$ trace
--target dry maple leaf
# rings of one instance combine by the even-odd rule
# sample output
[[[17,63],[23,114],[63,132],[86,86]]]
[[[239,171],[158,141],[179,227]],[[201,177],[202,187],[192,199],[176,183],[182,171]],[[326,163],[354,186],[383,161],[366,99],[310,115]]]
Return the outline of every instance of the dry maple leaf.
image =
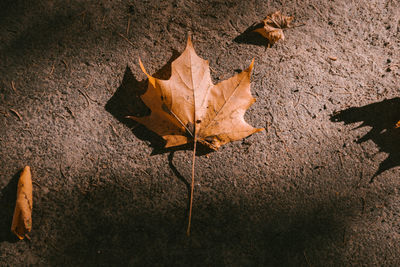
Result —
[[[186,234],[190,235],[190,226],[194,180],[194,161],[197,141],[215,150],[221,146],[231,141],[239,140],[263,129],[264,128],[255,128],[245,122],[244,117],[245,112],[255,101],[250,92],[250,77],[254,62],[254,58],[248,69],[216,85],[212,84],[208,61],[202,59],[196,54],[189,36],[185,51],[171,64],[171,76],[169,80],[160,80],[149,75],[140,60],[141,68],[148,78],[148,88],[145,94],[141,96],[144,103],[150,108],[151,112],[149,116],[141,117],[127,116],[140,123],[166,140],[166,147],[172,147],[194,142],[194,147],[192,167],[192,182],[188,230]]]
[[[141,117],[127,116],[140,123],[166,140],[166,147],[172,147],[190,143],[196,140],[216,151],[220,146],[232,141],[239,140],[263,129],[257,129],[246,123],[243,117],[246,111],[255,101],[250,92],[250,77],[254,62],[244,71],[216,85],[212,84],[208,61],[202,59],[196,54],[189,36],[185,51],[172,63],[170,80],[162,80],[154,78],[147,73],[141,61],[140,66],[148,78],[148,90],[141,97],[144,103],[150,108],[151,112],[149,116]]]
[[[264,27],[256,29],[254,31],[260,34],[264,37],[268,39],[271,45],[275,43],[281,39],[284,40],[284,38],[283,29],[291,27],[290,23],[295,18],[292,16],[286,16],[282,15],[280,11],[277,11],[267,16],[262,22],[264,25]]]
[[[23,239],[25,237],[30,238],[27,234],[31,231],[32,221],[31,217],[33,204],[32,197],[32,184],[30,168],[29,166],[26,166],[22,172],[18,181],[17,198],[12,222],[11,231],[17,235],[19,239]]]

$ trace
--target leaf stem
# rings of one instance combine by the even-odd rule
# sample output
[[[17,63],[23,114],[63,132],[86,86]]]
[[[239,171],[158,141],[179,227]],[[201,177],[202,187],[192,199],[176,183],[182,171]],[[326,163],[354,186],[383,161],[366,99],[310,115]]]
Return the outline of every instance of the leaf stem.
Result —
[[[193,156],[192,161],[192,175],[191,188],[190,199],[189,216],[187,230],[187,236],[190,236],[191,221],[192,209],[193,198],[194,188],[194,183],[195,165],[195,161],[196,149],[197,137],[195,133],[194,140]]]

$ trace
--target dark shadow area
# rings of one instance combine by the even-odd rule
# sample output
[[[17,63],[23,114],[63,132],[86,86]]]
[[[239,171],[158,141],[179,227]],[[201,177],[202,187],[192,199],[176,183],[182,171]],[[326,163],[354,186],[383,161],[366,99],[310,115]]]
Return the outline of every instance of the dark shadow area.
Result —
[[[49,265],[63,265],[67,263],[72,266],[95,265],[109,266],[116,265],[143,266],[288,266],[308,266],[304,254],[311,258],[315,267],[323,263],[324,259],[318,258],[321,251],[331,253],[332,261],[340,266],[343,259],[336,249],[343,246],[343,230],[346,226],[346,217],[357,212],[359,203],[347,198],[318,203],[308,202],[291,207],[290,212],[286,207],[284,196],[276,198],[272,203],[259,203],[255,197],[240,196],[240,204],[229,198],[212,199],[199,190],[195,203],[191,238],[185,235],[187,214],[182,204],[177,205],[172,202],[159,202],[152,200],[158,198],[162,192],[146,195],[138,191],[130,192],[113,183],[92,187],[84,194],[78,190],[67,194],[53,193],[48,197],[58,204],[46,220],[53,220],[57,228],[51,233],[40,235],[47,227],[38,226],[32,239],[37,238],[45,239],[47,234],[52,236],[44,258]]]
[[[36,48],[40,48],[41,52],[45,51],[49,54],[49,49],[54,49],[55,45],[59,50],[63,50],[69,47],[73,40],[81,40],[85,35],[87,40],[93,41],[88,38],[89,32],[92,36],[94,34],[90,32],[89,26],[90,27],[89,23],[82,23],[82,18],[78,15],[81,10],[76,10],[68,7],[64,10],[60,10],[56,16],[52,17],[45,15],[32,21],[26,28],[19,29],[15,29],[11,26],[7,31],[11,38],[11,42],[0,50],[1,54],[10,55],[21,55],[35,53],[39,58],[44,56],[41,54],[37,54]],[[15,16],[20,16],[29,11],[29,4],[19,1],[19,5],[9,5],[8,7],[11,13],[15,13]],[[71,37],[72,32],[71,30],[77,23],[82,24],[78,32],[73,32],[73,36]],[[15,19],[15,17],[10,17],[10,14],[7,14],[8,16],[2,18]],[[5,21],[6,26],[10,24],[9,22]],[[0,20],[0,24],[4,21]]]
[[[343,231],[346,227],[346,223],[338,219],[338,210],[332,206],[323,204],[311,209],[306,207],[295,216],[291,217],[284,214],[277,218],[275,224],[268,226],[269,230],[265,230],[266,232],[264,238],[266,237],[265,244],[271,252],[271,258],[267,262],[282,263],[282,266],[294,266],[296,262],[308,265],[307,259],[303,258],[306,251],[315,249],[320,246],[321,250],[328,250],[322,240],[329,240],[333,243],[340,244],[342,240]],[[340,205],[340,201],[337,203]]]
[[[346,124],[361,122],[363,123],[356,128],[364,127],[368,126],[372,128],[367,134],[357,140],[357,143],[361,143],[370,140],[374,142],[379,148],[379,152],[384,152],[389,154],[387,158],[382,162],[380,163],[379,168],[369,182],[373,182],[374,178],[383,172],[387,170],[400,165],[400,128],[395,128],[397,122],[400,121],[400,98],[396,98],[390,99],[360,107],[354,107],[344,110],[332,115],[331,121],[337,122],[342,121]]]
[[[140,117],[144,116],[148,116],[151,112],[141,99],[141,95],[145,93],[147,89],[148,80],[138,81],[134,76],[129,66],[127,66],[121,84],[117,89],[113,96],[109,100],[105,106],[105,109],[119,121],[128,127],[131,128],[134,135],[141,140],[148,141],[153,150],[152,155],[160,154],[182,150],[186,150],[193,149],[193,144],[187,144],[182,146],[169,148],[164,148],[165,142],[162,138],[142,125],[131,119],[126,118],[126,116],[136,116]],[[171,64],[180,54],[174,49],[173,54],[167,63],[162,68],[152,75],[154,77],[165,80],[169,79],[171,75]],[[199,143],[198,144],[196,155],[203,155],[212,152],[213,150]]]
[[[13,217],[14,210],[16,202],[17,189],[18,185],[18,181],[22,170],[21,170],[16,173],[5,187],[1,190],[0,197],[0,242],[6,241],[10,242],[14,242],[18,240],[15,235],[11,231],[11,225]]]
[[[249,27],[242,33],[236,37],[233,41],[237,43],[244,44],[250,44],[259,46],[263,46],[267,47],[272,45],[269,44],[269,40],[263,37],[258,33],[253,31],[258,28],[261,28],[265,25],[262,23],[256,23],[258,24],[254,24]]]
[[[18,10],[23,10],[24,6],[24,1],[15,0],[3,0],[1,1],[0,2],[0,26],[1,26],[6,23],[5,22],[8,16],[14,16],[16,15]]]
[[[107,49],[112,47],[119,39],[115,36],[119,25],[101,23],[101,16],[110,13],[107,9],[100,7],[94,9],[94,3],[89,2],[70,4],[54,3],[54,7],[47,6],[46,1],[42,3],[36,3],[32,1],[11,1],[0,2],[0,37],[2,41],[0,48],[1,67],[11,73],[20,67],[36,69],[36,65],[43,61],[54,65],[56,70],[63,69],[68,74],[73,61],[78,61],[84,58],[86,63],[90,63],[92,59],[98,60],[97,52],[100,45],[103,52],[102,57],[109,59]]]

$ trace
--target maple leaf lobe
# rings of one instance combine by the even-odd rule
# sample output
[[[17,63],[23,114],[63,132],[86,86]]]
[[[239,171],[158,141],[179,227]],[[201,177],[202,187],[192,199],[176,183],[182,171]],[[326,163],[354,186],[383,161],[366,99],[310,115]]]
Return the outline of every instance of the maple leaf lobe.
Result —
[[[139,58],[140,66],[148,78],[148,89],[141,97],[144,103],[150,108],[151,112],[149,116],[141,117],[127,116],[140,123],[166,140],[166,147],[172,147],[186,144],[191,142],[195,139],[211,148],[216,150],[222,145],[232,141],[239,140],[252,134],[264,130],[255,128],[245,122],[244,117],[245,112],[255,101],[250,92],[250,77],[254,62],[254,58],[248,69],[230,78],[215,85],[212,83],[208,61],[200,58],[196,53],[189,36],[186,48],[182,54],[171,63],[171,76],[169,80],[163,80],[157,79],[148,74]]]

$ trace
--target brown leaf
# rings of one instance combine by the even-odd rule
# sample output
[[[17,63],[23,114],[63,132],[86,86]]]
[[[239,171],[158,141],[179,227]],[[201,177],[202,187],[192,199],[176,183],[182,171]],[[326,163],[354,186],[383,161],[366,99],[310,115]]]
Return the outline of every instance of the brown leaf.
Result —
[[[189,36],[185,51],[171,64],[172,72],[170,80],[160,80],[149,75],[140,60],[140,66],[148,78],[148,90],[141,97],[144,102],[151,110],[151,115],[144,117],[128,116],[137,121],[166,140],[166,147],[172,147],[186,144],[196,140],[215,150],[221,146],[231,141],[239,140],[263,129],[254,128],[245,122],[243,117],[246,111],[255,101],[250,92],[250,77],[254,62],[252,62],[248,69],[216,85],[212,84],[208,61],[202,59],[196,54]]]
[[[23,239],[31,230],[32,225],[32,221],[31,217],[33,201],[32,200],[32,184],[30,168],[29,166],[26,166],[22,172],[19,179],[18,184],[16,205],[15,208],[12,222],[11,231],[17,235],[19,239]]]
[[[286,16],[282,15],[280,11],[277,11],[267,16],[262,22],[263,25],[264,23],[264,27],[256,29],[254,31],[260,34],[264,37],[268,39],[271,45],[275,43],[281,39],[284,40],[284,38],[283,29],[291,27],[290,23],[295,18],[292,16]]]

